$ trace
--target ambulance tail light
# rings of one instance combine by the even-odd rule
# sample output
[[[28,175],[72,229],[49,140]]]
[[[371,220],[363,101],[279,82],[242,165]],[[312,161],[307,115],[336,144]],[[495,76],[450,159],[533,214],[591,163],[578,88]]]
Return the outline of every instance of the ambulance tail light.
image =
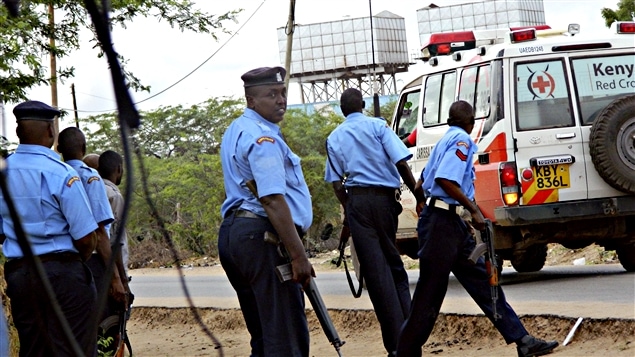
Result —
[[[501,191],[502,197],[505,205],[510,206],[518,205],[520,193],[518,175],[516,166],[514,162],[504,162],[499,164],[499,175]]]
[[[618,35],[619,34],[627,34],[625,33],[635,34],[635,22],[618,22],[616,26]]]
[[[510,34],[510,39],[512,43],[516,43],[523,42],[532,41],[536,39],[536,31],[533,27],[529,29],[525,29],[521,30],[513,31]]]

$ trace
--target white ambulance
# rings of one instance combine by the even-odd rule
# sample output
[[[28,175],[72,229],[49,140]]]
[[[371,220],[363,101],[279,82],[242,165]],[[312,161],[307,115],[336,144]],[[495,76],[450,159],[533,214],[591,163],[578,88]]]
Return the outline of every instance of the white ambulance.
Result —
[[[417,136],[411,149],[414,156],[409,162],[416,179],[420,175],[435,144],[447,130],[446,120],[449,107],[455,100],[467,100],[475,109],[476,123],[472,136],[479,149],[475,157],[475,199],[483,214],[494,222],[495,246],[500,259],[510,260],[513,267],[520,272],[539,271],[545,264],[548,243],[558,243],[572,249],[584,247],[594,243],[616,251],[622,265],[629,271],[635,271],[635,22],[618,22],[605,32],[583,34],[575,23],[564,31],[555,31],[547,27],[510,29],[502,31],[434,33],[422,51],[426,60],[424,73],[406,85],[400,94],[392,123],[394,131],[402,138]],[[415,199],[403,184],[402,204],[404,209],[399,221],[398,245],[403,253],[417,257]]]

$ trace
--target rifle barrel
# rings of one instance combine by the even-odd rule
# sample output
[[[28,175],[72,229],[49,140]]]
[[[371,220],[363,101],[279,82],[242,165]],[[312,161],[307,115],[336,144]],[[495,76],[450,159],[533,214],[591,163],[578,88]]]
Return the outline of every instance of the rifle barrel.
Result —
[[[324,332],[328,340],[334,347],[339,355],[341,356],[339,349],[346,342],[341,340],[329,315],[326,307],[322,299],[314,279],[312,277],[307,290],[306,291],[307,296],[312,306]]]

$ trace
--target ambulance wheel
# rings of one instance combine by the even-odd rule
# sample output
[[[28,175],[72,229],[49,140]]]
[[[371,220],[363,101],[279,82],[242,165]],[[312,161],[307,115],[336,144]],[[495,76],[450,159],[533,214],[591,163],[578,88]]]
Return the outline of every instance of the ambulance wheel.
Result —
[[[519,272],[533,272],[541,270],[546,262],[547,252],[547,246],[544,244],[535,244],[523,249],[517,249],[512,252],[511,263],[515,270]]]
[[[624,245],[617,247],[616,252],[620,261],[621,265],[629,272],[635,272],[635,244],[631,244],[629,245]]]
[[[635,95],[630,95],[616,100],[603,109],[594,122],[590,132],[590,152],[593,163],[600,176],[610,185],[616,189],[628,193],[635,193],[635,179],[633,173],[635,169]]]
[[[119,315],[111,315],[105,319],[99,324],[98,335],[98,340],[113,338],[108,344],[106,342],[98,344],[98,351],[102,353],[101,355],[109,355],[114,356],[115,352],[116,352],[120,337],[119,332]]]

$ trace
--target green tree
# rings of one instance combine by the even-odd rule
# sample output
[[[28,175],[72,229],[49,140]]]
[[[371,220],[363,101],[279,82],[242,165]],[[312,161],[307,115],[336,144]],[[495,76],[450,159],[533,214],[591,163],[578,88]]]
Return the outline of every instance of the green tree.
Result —
[[[153,111],[142,112],[142,127],[131,132],[131,140],[142,153],[150,197],[163,220],[182,258],[192,255],[215,254],[218,228],[221,220],[220,207],[224,197],[224,190],[218,150],[222,134],[231,121],[242,113],[245,102],[231,98],[211,98],[203,103],[186,108],[180,106],[159,108]],[[142,185],[139,161],[135,156],[133,165],[135,180],[127,227],[131,243],[131,260],[171,262],[172,257],[166,249],[163,238],[147,204]],[[122,152],[116,116],[112,113],[87,118],[82,121],[88,141],[88,152],[100,153],[108,149]],[[144,244],[143,249],[135,249],[135,244]]]
[[[211,98],[200,104],[185,109],[182,105],[161,107],[153,111],[141,112],[142,124],[140,128],[132,132],[132,138],[145,154],[160,158],[207,153],[211,154],[218,153],[220,142],[222,135],[232,119],[237,117],[242,113],[245,101],[232,98]],[[102,152],[108,149],[121,150],[116,113],[109,113],[83,119],[84,126],[83,130],[90,139],[88,144],[89,152]]]
[[[149,194],[177,247],[181,258],[191,255],[216,255],[217,233],[221,221],[220,208],[225,196],[220,159],[218,153],[220,140],[228,125],[243,112],[244,101],[231,98],[213,98],[201,104],[190,107],[162,107],[156,110],[142,113],[143,121],[142,127],[131,134],[132,138],[143,153],[143,163],[146,171]],[[281,129],[289,146],[301,158],[304,175],[312,197],[313,223],[305,242],[307,248],[313,249],[325,223],[340,224],[340,207],[330,184],[323,180],[326,161],[325,141],[327,136],[345,119],[327,107],[309,114],[301,110],[289,110],[281,124]],[[172,258],[166,248],[156,222],[148,207],[140,179],[139,162],[134,158],[135,180],[127,227],[131,242],[131,260],[171,262]],[[111,114],[92,117],[83,121],[90,151],[100,153],[107,149],[121,150],[116,118]],[[381,110],[389,113],[394,104],[388,103]]]
[[[26,98],[27,89],[47,83],[51,80],[47,66],[43,62],[51,52],[60,60],[79,48],[79,36],[82,29],[94,30],[81,0],[33,0],[21,2],[20,15],[15,18],[9,17],[5,7],[0,5],[0,102],[17,102]],[[195,4],[189,0],[112,0],[110,20],[112,27],[124,28],[138,16],[153,17],[183,31],[190,31],[208,34],[216,40],[215,32],[224,30],[225,21],[234,19],[241,10],[232,11],[219,15],[208,14],[195,8]],[[143,86],[141,80],[125,69],[126,59],[120,56],[120,61],[130,86],[136,90],[149,90],[149,87]],[[75,68],[59,67],[57,71],[57,79],[62,81],[73,76]],[[48,18],[48,7],[50,3],[57,10],[55,27],[50,28]],[[92,40],[96,45],[95,56],[103,56],[98,42],[94,35]],[[55,39],[55,46],[51,47],[49,38]]]
[[[325,141],[330,132],[345,119],[328,108],[308,114],[300,110],[291,110],[287,112],[285,120],[281,122],[281,129],[288,145],[300,157],[304,176],[312,197],[313,217],[313,223],[308,233],[307,240],[318,236],[326,223],[339,220],[339,204],[333,193],[332,186],[324,181],[324,173],[326,161]],[[308,241],[308,246],[313,245]]]
[[[614,22],[619,21],[632,21],[635,16],[635,0],[620,0],[617,4],[617,11],[609,8],[604,8],[601,10],[601,14],[605,21],[606,27],[610,27]]]
[[[380,107],[380,117],[385,118],[388,124],[392,123],[392,118],[396,104],[396,98],[386,103]],[[374,110],[372,106],[372,100],[370,103],[366,99],[366,107],[364,110],[364,114],[367,116],[374,117]],[[371,104],[370,106],[369,108],[369,104]]]

